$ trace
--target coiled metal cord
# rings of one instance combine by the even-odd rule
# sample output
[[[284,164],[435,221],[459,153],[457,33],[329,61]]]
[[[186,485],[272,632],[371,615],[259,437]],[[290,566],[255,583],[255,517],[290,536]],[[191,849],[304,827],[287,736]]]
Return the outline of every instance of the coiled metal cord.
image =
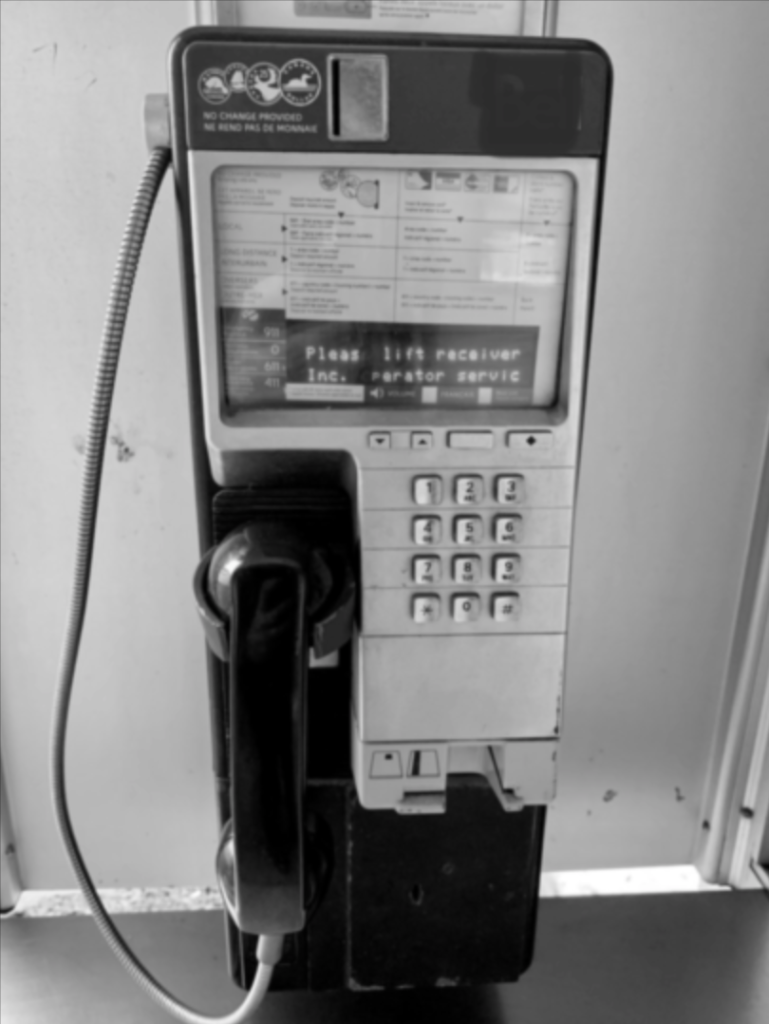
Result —
[[[87,604],[104,452],[106,444],[116,373],[132,289],[149,219],[159,188],[170,161],[170,150],[161,148],[153,150],[134,201],[122,243],[112,285],[102,337],[92,401],[86,447],[72,592],[54,702],[51,747],[51,780],[55,813],[63,843],[81,889],[96,922],[109,946],[127,972],[152,999],[185,1024],[241,1024],[249,1019],[263,999],[268,989],[274,964],[280,959],[280,940],[273,940],[272,950],[259,940],[268,963],[259,962],[253,986],[242,1005],[228,1016],[214,1017],[198,1013],[177,1000],[153,977],[134,955],[105,909],[83,859],[72,828],[65,788],[65,741],[71,694]]]

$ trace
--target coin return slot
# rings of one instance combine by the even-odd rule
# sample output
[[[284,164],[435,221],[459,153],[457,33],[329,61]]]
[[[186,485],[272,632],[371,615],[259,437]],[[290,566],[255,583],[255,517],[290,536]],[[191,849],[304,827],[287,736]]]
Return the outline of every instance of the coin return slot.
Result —
[[[385,55],[347,55],[329,57],[329,138],[339,141],[386,141],[389,135],[388,116],[388,64]]]

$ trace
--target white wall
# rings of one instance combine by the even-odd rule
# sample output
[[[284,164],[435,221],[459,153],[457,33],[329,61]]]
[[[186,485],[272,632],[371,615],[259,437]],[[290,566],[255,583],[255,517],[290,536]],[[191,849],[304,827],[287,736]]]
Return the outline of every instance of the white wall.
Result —
[[[769,127],[766,98],[769,94],[769,4],[740,0],[670,0],[666,2],[561,0],[558,35],[591,38],[606,48],[615,66],[615,88],[576,549],[566,722],[559,804],[548,825],[547,860],[561,868],[687,862],[692,856],[710,741],[724,675],[758,483],[769,408]],[[602,799],[608,789],[618,794],[608,803]]]
[[[743,1],[561,0],[559,34],[591,38],[605,46],[614,61],[616,82],[578,533],[561,794],[548,829],[546,868],[556,869],[686,862],[691,859],[700,798],[749,531],[769,404],[769,202],[766,196],[769,5]],[[103,312],[120,235],[145,158],[139,113],[144,93],[165,90],[165,50],[189,15],[185,2],[41,0],[3,3],[2,596],[2,747],[24,880],[31,889],[72,885],[48,809],[47,750],[51,695],[67,603],[87,406]],[[74,819],[96,878],[103,885],[210,884],[215,836],[203,654],[189,583],[196,557],[173,200],[170,180],[164,187],[138,278],[113,416],[114,431],[134,452],[126,462],[109,446],[89,617],[73,706],[69,764]]]

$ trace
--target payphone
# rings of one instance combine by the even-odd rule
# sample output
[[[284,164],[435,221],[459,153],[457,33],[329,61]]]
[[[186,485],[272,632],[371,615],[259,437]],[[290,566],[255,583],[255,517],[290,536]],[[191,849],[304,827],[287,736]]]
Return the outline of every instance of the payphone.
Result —
[[[193,440],[202,559],[193,586],[208,644],[213,746],[222,836],[217,856],[233,977],[246,988],[255,974],[257,935],[285,937],[273,983],[288,988],[359,990],[514,981],[531,961],[545,807],[554,797],[563,694],[571,545],[610,86],[610,64],[600,48],[582,42],[451,38],[197,29],[181,34],[171,51],[171,135],[180,216]]]

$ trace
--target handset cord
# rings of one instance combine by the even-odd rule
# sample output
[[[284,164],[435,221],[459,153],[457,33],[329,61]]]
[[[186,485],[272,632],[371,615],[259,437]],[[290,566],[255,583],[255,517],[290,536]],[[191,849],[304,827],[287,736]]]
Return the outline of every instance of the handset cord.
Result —
[[[245,1000],[237,1010],[225,1016],[216,1017],[198,1013],[176,999],[156,980],[132,952],[104,907],[81,854],[71,823],[65,787],[65,742],[70,699],[87,605],[102,469],[117,368],[130,299],[140,255],[152,209],[161,183],[170,162],[170,149],[157,147],[152,152],[135,199],[124,235],[113,280],[102,337],[92,400],[86,447],[72,592],[54,702],[51,745],[51,778],[56,819],[67,854],[85,899],[104,938],[126,971],[153,1000],[185,1024],[241,1024],[249,1019],[262,1001],[269,987],[274,965],[281,959],[282,937],[261,936],[257,948],[258,964],[253,984]]]

